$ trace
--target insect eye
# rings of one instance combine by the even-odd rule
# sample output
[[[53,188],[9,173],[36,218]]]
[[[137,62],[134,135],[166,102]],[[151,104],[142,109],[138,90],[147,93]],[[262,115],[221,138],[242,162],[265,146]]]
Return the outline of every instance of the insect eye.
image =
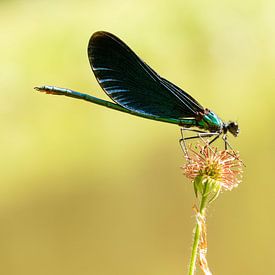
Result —
[[[229,125],[229,127],[233,129],[237,129],[238,128],[238,124],[235,122],[231,122]]]

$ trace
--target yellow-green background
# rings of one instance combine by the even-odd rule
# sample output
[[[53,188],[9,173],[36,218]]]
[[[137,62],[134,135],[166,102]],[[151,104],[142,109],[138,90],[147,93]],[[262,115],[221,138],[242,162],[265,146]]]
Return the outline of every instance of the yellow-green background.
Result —
[[[236,139],[230,136],[231,144],[239,150],[246,165],[243,182],[238,189],[223,194],[208,210],[208,259],[213,274],[275,274],[274,259],[274,233],[275,223],[274,212],[275,184],[274,179],[275,37],[274,0],[254,1],[222,1],[218,0],[178,1],[113,1],[101,0],[97,1],[0,1],[0,86],[1,90],[0,113],[0,152],[1,156],[0,191],[0,275],[84,275],[88,274],[103,275],[159,275],[186,274],[194,222],[192,206],[195,202],[192,186],[182,175],[180,167],[185,162],[178,143],[180,127],[138,118],[69,98],[39,94],[33,90],[33,86],[46,84],[75,89],[106,99],[106,95],[100,89],[90,69],[86,52],[87,44],[91,34],[98,30],[107,30],[119,36],[160,74],[188,91],[205,106],[211,108],[225,120],[238,120],[242,134]]]

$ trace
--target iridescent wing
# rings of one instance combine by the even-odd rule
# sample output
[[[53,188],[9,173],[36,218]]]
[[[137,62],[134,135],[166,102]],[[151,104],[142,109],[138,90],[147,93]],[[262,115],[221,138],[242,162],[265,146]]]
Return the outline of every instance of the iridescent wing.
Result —
[[[172,118],[195,117],[198,112],[203,112],[204,108],[192,97],[178,87],[167,80],[161,77],[135,54],[127,45],[118,38],[112,34],[107,32],[95,32],[92,36],[89,42],[88,49],[88,54],[91,67],[99,84],[109,97],[117,103],[127,109],[144,114],[154,115],[160,117]]]

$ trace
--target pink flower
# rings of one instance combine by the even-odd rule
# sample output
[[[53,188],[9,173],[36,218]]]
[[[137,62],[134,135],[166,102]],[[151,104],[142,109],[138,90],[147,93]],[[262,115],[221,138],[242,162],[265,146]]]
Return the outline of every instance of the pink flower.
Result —
[[[194,146],[190,143],[189,150],[189,154],[190,155],[186,156],[187,163],[182,167],[184,171],[184,175],[188,178],[190,178],[195,184],[197,180],[203,184],[207,182],[212,182],[212,186],[216,186],[216,189],[231,190],[235,187],[237,187],[241,181],[242,171],[243,164],[239,157],[239,154],[231,150],[225,150],[219,151],[215,148],[209,145],[205,146],[198,144]]]

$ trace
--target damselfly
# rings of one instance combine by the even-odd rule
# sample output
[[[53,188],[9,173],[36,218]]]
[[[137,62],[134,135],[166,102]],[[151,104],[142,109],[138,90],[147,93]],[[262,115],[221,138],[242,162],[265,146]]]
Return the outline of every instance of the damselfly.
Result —
[[[180,141],[185,154],[187,152],[185,144],[185,140],[196,138],[210,138],[208,145],[213,142],[221,135],[225,143],[225,147],[230,146],[227,140],[227,133],[229,132],[236,137],[239,133],[239,128],[237,122],[231,122],[225,123],[213,112],[207,108],[202,107],[195,99],[174,84],[163,78],[159,75],[135,54],[126,44],[113,34],[104,31],[100,31],[93,34],[88,45],[88,56],[92,70],[100,86],[105,92],[114,102],[103,100],[90,95],[68,89],[51,86],[34,87],[38,91],[56,95],[63,95],[84,100],[120,111],[145,118],[179,125],[181,128],[182,137]],[[185,137],[183,133],[185,129],[197,133],[193,136]]]

